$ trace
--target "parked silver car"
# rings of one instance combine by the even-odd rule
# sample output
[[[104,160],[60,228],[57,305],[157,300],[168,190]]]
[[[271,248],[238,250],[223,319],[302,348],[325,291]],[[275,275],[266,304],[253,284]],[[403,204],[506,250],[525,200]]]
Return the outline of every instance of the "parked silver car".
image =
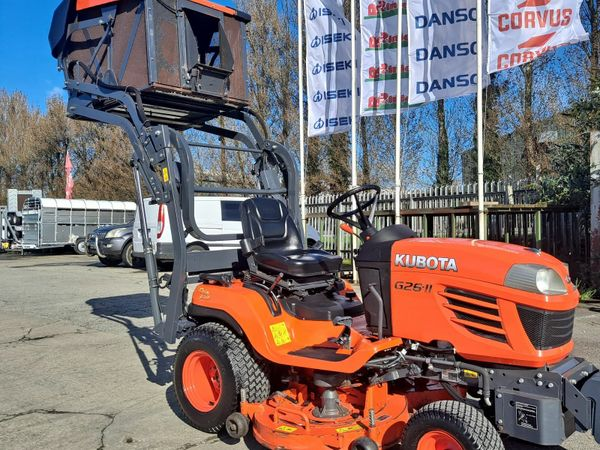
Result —
[[[133,256],[133,222],[125,224],[108,226],[98,228],[88,235],[86,243],[87,254],[91,256],[97,255],[101,263],[107,266],[115,266],[122,263],[128,267],[133,267],[137,260]]]

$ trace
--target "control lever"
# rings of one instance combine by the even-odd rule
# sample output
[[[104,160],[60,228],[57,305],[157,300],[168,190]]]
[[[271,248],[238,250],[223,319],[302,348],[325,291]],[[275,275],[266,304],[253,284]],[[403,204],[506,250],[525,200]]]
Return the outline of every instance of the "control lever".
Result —
[[[283,273],[279,273],[278,275],[269,289],[267,293],[270,295],[278,284],[279,284],[283,277]]]
[[[340,229],[345,232],[349,234],[353,235],[357,237],[361,237],[356,233],[355,234],[353,227],[348,224],[344,223],[343,222],[340,226]]]
[[[352,317],[345,316],[341,317],[339,316],[334,318],[333,323],[336,326],[344,326],[344,329],[340,335],[336,340],[335,343],[341,346],[345,350],[351,350],[351,329],[353,322]]]

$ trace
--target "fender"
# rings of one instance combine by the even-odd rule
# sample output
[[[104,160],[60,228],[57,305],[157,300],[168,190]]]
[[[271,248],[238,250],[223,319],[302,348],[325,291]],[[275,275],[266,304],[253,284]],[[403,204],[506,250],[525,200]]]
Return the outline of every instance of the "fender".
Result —
[[[382,351],[400,346],[403,341],[399,338],[388,338],[376,341],[369,340],[356,331],[352,330],[351,338],[353,346],[350,352],[341,352],[336,346],[332,346],[330,340],[338,337],[343,330],[343,326],[336,326],[329,322],[320,322],[317,327],[313,322],[299,320],[289,314],[284,310],[278,315],[274,316],[259,293],[242,285],[237,279],[228,287],[211,284],[199,285],[194,292],[189,310],[189,315],[204,318],[214,318],[226,324],[239,334],[246,337],[251,347],[255,349],[260,356],[273,363],[310,369],[343,373],[354,373],[361,369],[373,356]],[[244,307],[239,307],[243,301]]]

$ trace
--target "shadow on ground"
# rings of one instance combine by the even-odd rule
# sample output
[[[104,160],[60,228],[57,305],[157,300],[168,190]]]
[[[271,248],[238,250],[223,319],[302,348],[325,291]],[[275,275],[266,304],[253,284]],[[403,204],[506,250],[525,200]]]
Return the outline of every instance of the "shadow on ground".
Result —
[[[123,325],[127,330],[133,346],[149,381],[162,386],[169,385],[166,391],[166,402],[176,416],[189,425],[178,404],[172,382],[172,368],[174,361],[175,352],[169,349],[163,339],[158,336],[148,327],[137,325],[133,322],[152,317],[148,294],[135,294],[133,295],[89,299],[86,303],[92,308],[92,314],[104,319]],[[223,432],[216,436],[208,437],[203,443],[208,444],[220,441],[228,445],[234,445],[240,442],[229,437],[226,433]],[[264,448],[256,442],[252,436],[247,436],[244,441],[246,446],[251,450],[259,450]]]
[[[127,330],[133,346],[146,373],[148,381],[163,386],[169,383],[172,378],[172,367],[174,359],[174,351],[170,350],[163,339],[155,334],[150,327],[136,325],[133,321],[152,317],[148,293],[131,295],[90,299],[86,303],[91,306],[93,315],[123,325]]]

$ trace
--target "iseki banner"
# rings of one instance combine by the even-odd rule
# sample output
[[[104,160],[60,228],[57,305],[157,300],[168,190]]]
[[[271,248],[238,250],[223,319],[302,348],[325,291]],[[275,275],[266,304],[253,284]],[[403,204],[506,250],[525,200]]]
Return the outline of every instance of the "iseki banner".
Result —
[[[349,21],[345,18],[341,1],[335,2],[324,0],[306,0],[304,5],[306,29],[306,41],[307,55],[306,64],[308,108],[308,137],[319,136],[350,131],[352,123],[352,104],[353,98],[352,91],[351,26]]]

